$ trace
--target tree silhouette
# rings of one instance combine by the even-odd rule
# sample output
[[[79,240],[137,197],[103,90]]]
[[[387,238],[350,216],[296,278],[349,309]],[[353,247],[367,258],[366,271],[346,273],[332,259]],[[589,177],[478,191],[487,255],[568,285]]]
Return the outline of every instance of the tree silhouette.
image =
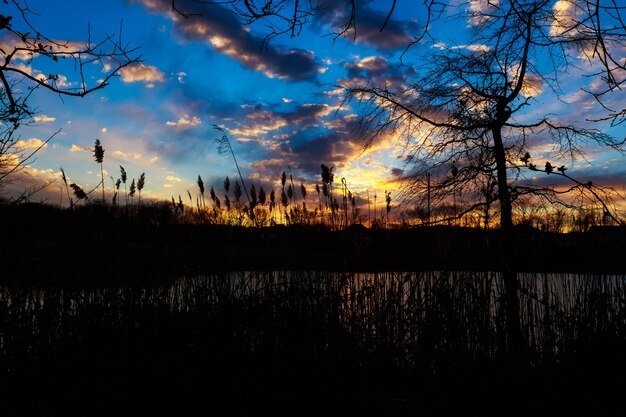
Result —
[[[458,17],[477,26],[473,36],[465,45],[436,44],[438,51],[421,58],[417,77],[407,86],[346,86],[346,101],[358,104],[367,146],[383,135],[398,135],[404,138],[409,190],[422,189],[424,178],[434,181],[430,191],[442,201],[459,190],[483,190],[485,198],[466,208],[464,212],[488,208],[494,202],[499,202],[500,227],[503,231],[503,252],[496,255],[500,261],[505,285],[504,307],[507,313],[507,337],[511,352],[518,352],[521,347],[517,275],[511,267],[515,242],[513,232],[513,203],[524,195],[537,195],[552,201],[560,201],[563,192],[555,186],[538,186],[527,176],[542,171],[548,176],[556,171],[549,161],[541,170],[528,163],[530,146],[540,139],[551,143],[559,157],[572,159],[585,154],[582,145],[590,142],[619,149],[622,143],[596,129],[587,128],[553,116],[527,110],[544,89],[559,95],[561,78],[553,74],[563,74],[571,62],[568,49],[554,33],[554,24],[559,18],[551,0],[526,2],[508,1],[486,4]],[[603,201],[602,190],[594,190],[594,184],[578,182],[574,188]],[[495,180],[494,195],[487,191],[492,176]],[[586,39],[576,38],[575,45],[586,45]]]
[[[561,157],[574,158],[585,153],[580,145],[591,142],[620,149],[621,142],[595,129],[586,128],[550,115],[542,115],[531,120],[527,109],[543,88],[558,92],[561,80],[550,75],[562,71],[569,63],[567,52],[557,43],[549,43],[551,26],[541,25],[545,21],[554,20],[554,12],[549,1],[524,3],[504,2],[496,8],[474,13],[470,18],[486,22],[470,42],[473,48],[441,45],[439,52],[423,58],[421,75],[406,88],[360,86],[347,88],[347,100],[357,102],[360,106],[365,134],[370,145],[378,136],[390,133],[404,135],[406,146],[404,156],[413,169],[409,178],[411,185],[420,185],[427,172],[436,183],[430,188],[441,197],[460,189],[475,189],[488,182],[491,175],[497,179],[496,194],[465,209],[469,211],[489,205],[495,198],[500,204],[500,228],[510,230],[513,225],[513,203],[520,195],[535,194],[556,200],[559,195],[554,187],[535,187],[527,180],[521,188],[515,185],[528,173],[522,157],[528,153],[531,142],[537,138],[549,138]],[[545,173],[550,175],[552,168],[546,164]]]

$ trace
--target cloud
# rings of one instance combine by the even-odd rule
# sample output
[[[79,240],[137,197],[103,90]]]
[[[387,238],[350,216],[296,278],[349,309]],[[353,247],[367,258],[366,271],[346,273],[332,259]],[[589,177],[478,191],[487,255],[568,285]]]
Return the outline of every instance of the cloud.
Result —
[[[20,140],[16,142],[16,146],[23,149],[34,149],[42,147],[47,147],[47,144],[46,144],[41,140],[37,138],[31,138],[27,140]]]
[[[126,83],[141,82],[147,83],[147,87],[152,88],[155,82],[161,83],[165,81],[164,73],[154,66],[150,66],[139,63],[134,63],[123,68],[119,71],[122,81]]]
[[[70,82],[66,76],[61,74],[58,74],[52,79],[48,82],[56,86],[57,88],[66,89],[70,88],[77,85],[77,83],[75,82]]]
[[[575,37],[578,33],[578,29],[577,29],[579,21],[576,16],[578,7],[573,0],[559,0],[553,5],[554,20],[550,27],[550,36],[560,36]]]
[[[39,123],[47,123],[56,121],[56,118],[54,117],[50,117],[46,115],[42,114],[43,115],[38,115],[33,118],[34,122]]]
[[[464,49],[473,52],[488,52],[492,50],[488,45],[482,44],[470,44],[456,45],[450,46],[443,42],[437,42],[433,44],[432,43],[431,47],[439,50],[446,51],[450,51]]]
[[[85,151],[92,151],[92,149],[91,147],[83,146],[79,146],[75,144],[72,144],[70,150],[70,152]]]
[[[185,129],[194,127],[199,125],[202,123],[201,119],[196,116],[183,115],[176,121],[167,121],[166,124],[168,126],[175,126],[181,129]]]
[[[16,69],[22,72],[32,76],[38,76],[36,77],[41,79],[42,75],[45,80],[45,76],[44,76],[39,72],[41,71],[35,70],[31,67],[33,66],[23,64],[19,64],[15,66]]]
[[[137,160],[141,159],[142,155],[141,153],[127,153],[122,151],[116,150],[111,152],[111,155],[122,159],[131,160],[129,159]]]
[[[291,156],[294,160],[299,162],[293,163],[300,169],[309,174],[315,175],[319,173],[320,167],[322,163],[334,166],[341,166],[344,162],[348,161],[357,149],[361,149],[360,145],[351,140],[341,132],[332,131],[327,133],[310,137],[305,134],[295,136],[289,142],[284,144],[282,149],[284,154]]]
[[[182,179],[178,177],[172,175],[168,175],[166,178],[168,181],[173,182],[177,182],[177,183],[182,181]]]
[[[406,86],[408,79],[414,75],[415,71],[413,67],[399,63],[390,63],[385,57],[379,56],[368,56],[368,57],[357,59],[355,61],[344,63],[343,67],[347,70],[347,78],[339,79],[338,84],[344,87],[363,86],[385,86],[388,88],[400,89]]]
[[[39,190],[34,194],[29,197],[29,201],[46,201],[58,203],[60,194],[58,186],[52,184],[58,180],[57,185],[60,181],[60,173],[52,169],[38,169],[29,165],[23,165],[9,177],[11,181],[7,181],[2,184],[2,195],[10,199],[19,197],[32,191]],[[9,162],[18,162],[16,160]]]
[[[20,63],[11,67],[26,74],[36,79],[40,82],[54,87],[63,90],[71,90],[77,86],[78,82],[72,82],[68,80],[67,76],[60,74],[52,74],[47,76],[37,69],[32,67],[31,65],[27,65]],[[2,44],[0,42],[0,48],[2,48]]]
[[[338,119],[332,119],[333,129],[328,129],[326,125],[321,123],[317,128],[305,128],[280,135],[280,139],[272,141],[274,146],[270,150],[270,157],[264,161],[256,163],[255,168],[260,169],[272,169],[272,173],[265,173],[269,176],[276,175],[277,170],[284,169],[287,165],[309,177],[315,177],[319,174],[320,164],[324,163],[334,166],[343,166],[361,152],[363,146],[355,139],[352,118],[348,117]],[[313,112],[304,116],[305,111],[301,109],[289,118],[305,120],[315,117]]]
[[[483,44],[468,44],[470,45],[465,45],[461,46],[461,47],[473,52],[488,52],[492,49],[488,46]]]
[[[185,72],[181,71],[176,74],[177,75],[177,79],[179,83],[184,84],[185,82],[185,78],[188,74]]]
[[[491,15],[497,10],[500,3],[500,0],[469,0],[469,5],[466,11],[467,11],[469,17],[469,21],[470,25],[475,26],[479,26],[483,24],[489,20]]]
[[[0,49],[5,52],[3,55],[5,56],[13,52],[15,48],[23,47],[23,44],[19,38],[14,34],[9,32],[5,32],[0,38]],[[23,50],[18,50],[13,57],[13,61],[28,61],[33,58],[33,54],[31,52]]]
[[[288,112],[280,112],[268,110],[256,111],[248,114],[242,122],[238,123],[238,127],[230,129],[231,134],[239,137],[250,138],[263,139],[265,134],[287,128],[294,130],[302,128],[311,128],[320,125],[321,119],[330,114],[334,111],[334,107],[324,104],[316,104],[300,104],[295,110]]]
[[[351,40],[355,37],[356,30],[356,42],[369,44],[382,51],[386,50],[405,49],[414,39],[413,35],[419,28],[415,20],[397,20],[393,16],[387,24],[383,32],[380,31],[389,10],[385,9],[379,11],[372,8],[367,0],[356,0],[356,29],[352,28],[342,36]],[[317,23],[325,27],[330,26],[331,30],[344,27],[349,22],[351,10],[344,1],[326,0],[320,3]]]
[[[290,81],[312,81],[316,79],[319,68],[312,52],[295,48],[287,49],[269,45],[262,50],[263,40],[244,28],[235,15],[220,6],[206,7],[201,15],[191,17],[186,19],[171,10],[171,2],[167,0],[137,0],[149,10],[156,13],[167,14],[174,22],[176,29],[189,39],[200,40],[213,46],[215,50],[237,61],[247,68],[258,71],[271,78],[278,78]],[[177,0],[177,7],[182,10],[196,10],[198,6],[197,2],[190,0]]]
[[[527,73],[524,79],[521,92],[525,97],[536,97],[540,95],[543,91],[543,81],[541,77],[537,75],[533,74]]]

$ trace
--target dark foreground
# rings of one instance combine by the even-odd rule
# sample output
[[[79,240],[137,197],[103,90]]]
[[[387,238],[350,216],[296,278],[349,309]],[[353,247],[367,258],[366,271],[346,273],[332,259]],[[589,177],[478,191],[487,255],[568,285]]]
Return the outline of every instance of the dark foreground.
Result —
[[[514,243],[506,243],[500,231],[447,227],[429,227],[390,229],[368,229],[360,225],[353,225],[344,230],[334,231],[315,225],[299,225],[256,228],[185,223],[176,217],[169,206],[143,206],[129,212],[96,205],[81,207],[73,211],[36,204],[13,206],[0,205],[0,218],[5,220],[0,233],[0,248],[5,260],[0,281],[17,285],[34,283],[46,286],[126,285],[131,282],[150,284],[187,274],[221,271],[265,270],[391,271],[444,270],[473,270],[492,271],[507,268],[522,272],[626,273],[626,227],[595,228],[591,232],[562,234],[546,233],[527,227],[516,227]]]
[[[518,356],[512,357],[504,335],[500,275],[492,273],[447,272],[363,274],[314,272],[228,273],[181,279],[167,285],[84,288],[48,288],[0,287],[0,415],[83,416],[164,416],[181,415],[252,416],[539,416],[622,415],[624,379],[626,372],[626,278],[609,275],[521,274],[521,320],[525,344]]]

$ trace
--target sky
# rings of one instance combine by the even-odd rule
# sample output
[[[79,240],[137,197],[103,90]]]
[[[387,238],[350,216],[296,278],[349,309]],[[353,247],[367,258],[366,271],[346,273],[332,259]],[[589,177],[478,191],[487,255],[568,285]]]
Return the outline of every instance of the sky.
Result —
[[[60,169],[87,191],[100,183],[100,170],[91,153],[97,138],[105,149],[104,164],[107,189],[120,176],[119,165],[124,167],[130,179],[146,173],[145,198],[167,199],[197,192],[196,178],[201,175],[207,188],[211,185],[220,190],[224,177],[236,178],[237,172],[231,156],[219,154],[215,141],[222,135],[214,126],[225,128],[245,179],[269,189],[279,187],[281,172],[292,173],[295,182],[313,187],[320,179],[320,163],[334,167],[337,182],[343,177],[354,192],[383,195],[384,191],[397,192],[403,165],[401,140],[387,136],[365,151],[358,129],[360,119],[351,105],[345,105],[337,86],[359,83],[401,85],[419,72],[420,56],[438,47],[431,43],[415,45],[400,59],[402,52],[420,30],[424,15],[411,0],[399,1],[393,16],[382,34],[380,30],[389,2],[360,1],[356,38],[332,36],[344,17],[341,1],[329,2],[332,6],[312,18],[297,37],[282,36],[273,39],[263,48],[267,27],[261,24],[245,25],[221,6],[205,6],[201,15],[185,18],[171,11],[171,0],[124,0],[90,1],[67,0],[52,7],[48,1],[34,0],[27,2],[31,10],[40,14],[31,16],[31,24],[52,39],[84,42],[89,32],[93,40],[114,32],[141,55],[142,63],[127,67],[104,88],[82,98],[64,97],[37,90],[30,102],[39,110],[34,124],[19,131],[25,149],[59,132],[4,192],[13,193],[43,181],[55,181],[31,200],[62,203]],[[584,121],[600,111],[591,98],[581,90],[594,81],[573,71],[561,85],[562,91],[558,99],[548,91],[538,91],[531,109]],[[585,159],[555,162],[576,169],[577,174],[624,190],[624,156],[591,146]],[[432,31],[440,42],[458,46],[474,26],[455,23],[439,24]],[[78,83],[71,66],[35,59],[29,66],[29,72],[62,74],[64,83]],[[550,158],[550,144],[539,141],[533,147],[533,156]],[[619,138],[626,135],[625,126],[594,125]],[[93,65],[86,83],[95,82],[103,75],[103,68]],[[179,7],[199,12],[192,0],[178,0]],[[455,13],[476,5],[453,2]]]

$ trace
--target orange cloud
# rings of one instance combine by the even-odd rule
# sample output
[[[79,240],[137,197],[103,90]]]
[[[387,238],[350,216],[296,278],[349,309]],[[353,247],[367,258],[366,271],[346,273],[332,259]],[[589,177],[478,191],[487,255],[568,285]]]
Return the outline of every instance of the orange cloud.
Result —
[[[576,35],[577,30],[575,29],[577,26],[576,12],[577,6],[572,0],[559,0],[553,5],[554,16],[554,20],[550,28],[550,36],[571,36]]]
[[[54,117],[50,117],[46,115],[42,114],[34,117],[34,121],[37,123],[46,123],[56,121],[56,118]]]
[[[92,149],[92,148],[84,146],[79,146],[75,144],[72,144],[70,150],[70,152],[85,151],[91,151]]]
[[[185,114],[176,121],[167,121],[166,124],[168,126],[175,126],[180,129],[191,128],[199,125],[202,123],[201,119],[196,116],[189,117],[191,116]]]
[[[27,140],[20,140],[16,142],[16,146],[23,149],[34,149],[48,146],[43,141],[37,138],[31,138]]]
[[[500,1],[498,0],[470,0],[467,10],[469,17],[470,25],[477,26],[481,25],[487,21],[491,17],[489,15],[495,11],[499,7]]]
[[[141,159],[142,155],[141,153],[126,153],[122,151],[116,150],[111,153],[113,156],[124,159],[132,159],[137,160]]]
[[[268,77],[299,81],[306,80],[315,80],[319,68],[312,52],[296,48],[288,49],[278,47],[271,44],[264,46],[263,53],[259,53],[261,45],[265,45],[263,39],[256,36],[244,27],[234,14],[226,7],[213,7],[210,13],[200,13],[192,19],[186,19],[171,11],[171,0],[135,0],[144,5],[150,11],[167,15],[174,21],[175,28],[189,38],[202,41],[213,46],[215,50],[237,61],[247,68],[260,72]],[[193,0],[177,0],[176,5],[181,10],[198,10],[198,3]]]
[[[165,81],[164,73],[154,66],[150,66],[139,63],[129,65],[121,69],[119,73],[123,82],[129,83],[138,82],[145,82],[149,88],[153,87],[155,82],[159,82],[161,83]]]

